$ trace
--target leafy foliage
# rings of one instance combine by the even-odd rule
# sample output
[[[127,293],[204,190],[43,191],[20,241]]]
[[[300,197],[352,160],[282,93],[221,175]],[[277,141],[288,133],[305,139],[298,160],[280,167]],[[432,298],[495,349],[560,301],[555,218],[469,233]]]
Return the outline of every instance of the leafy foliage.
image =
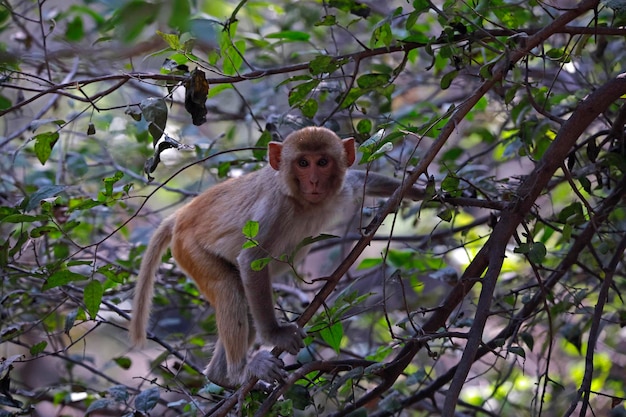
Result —
[[[626,4],[623,0],[570,2],[444,1],[363,2],[348,0],[286,2],[176,1],[58,2],[35,0],[0,2],[0,179],[0,415],[225,415],[238,406],[247,415],[367,415],[514,415],[519,416],[624,415],[625,274],[626,224],[626,79],[624,75]],[[134,279],[149,235],[164,214],[216,182],[259,168],[267,143],[299,127],[323,124],[359,142],[360,168],[394,175],[427,190],[423,202],[368,201],[336,235],[311,236],[279,260],[292,268],[277,284],[280,313],[308,329],[307,346],[288,367],[289,379],[265,393],[244,385],[234,394],[206,382],[201,372],[215,335],[215,318],[192,284],[166,255],[157,288],[150,349],[130,352],[125,334]],[[242,231],[253,248],[259,225],[251,221]],[[301,263],[297,254],[314,243],[308,259]],[[271,259],[262,258],[254,266],[263,269]]]

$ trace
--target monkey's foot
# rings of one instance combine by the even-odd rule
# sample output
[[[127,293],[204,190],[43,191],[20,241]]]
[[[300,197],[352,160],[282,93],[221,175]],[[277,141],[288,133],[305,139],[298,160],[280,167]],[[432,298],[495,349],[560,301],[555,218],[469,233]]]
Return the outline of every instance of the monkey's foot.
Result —
[[[247,365],[247,376],[253,376],[261,380],[273,383],[283,381],[287,374],[283,368],[284,364],[281,359],[277,358],[268,351],[261,350],[254,355]]]

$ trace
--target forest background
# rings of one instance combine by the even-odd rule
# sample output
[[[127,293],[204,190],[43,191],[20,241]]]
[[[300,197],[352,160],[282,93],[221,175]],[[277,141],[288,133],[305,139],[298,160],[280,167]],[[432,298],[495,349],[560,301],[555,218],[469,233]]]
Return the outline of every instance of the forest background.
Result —
[[[73,0],[1,0],[0,13],[0,416],[155,415],[173,416],[226,415],[237,408],[243,415],[424,416],[625,416],[626,354],[625,262],[626,234],[626,74],[626,0],[580,1],[363,1]],[[266,143],[307,125],[324,125],[359,142],[359,168],[402,178],[404,183],[389,200],[367,200],[351,221],[341,224],[328,236],[312,237],[313,249],[296,273],[276,279],[277,314],[305,326],[307,347],[296,357],[285,357],[290,378],[265,392],[253,390],[254,380],[233,393],[208,383],[201,373],[216,335],[212,310],[168,255],[160,271],[148,349],[132,351],[126,337],[134,279],[149,236],[162,218],[212,184],[263,166]],[[415,183],[429,194],[423,202],[401,201],[404,191]]]

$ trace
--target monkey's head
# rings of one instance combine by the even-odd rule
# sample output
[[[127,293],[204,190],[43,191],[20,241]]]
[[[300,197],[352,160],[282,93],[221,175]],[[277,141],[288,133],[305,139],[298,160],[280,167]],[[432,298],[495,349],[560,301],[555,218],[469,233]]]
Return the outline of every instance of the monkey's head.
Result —
[[[287,136],[283,143],[275,142],[270,142],[268,148],[269,162],[272,168],[278,171],[286,186],[290,196],[305,201],[310,204],[319,204],[325,202],[327,198],[336,195],[342,188],[346,170],[354,163],[356,157],[354,138],[341,139],[331,130],[320,127],[308,127],[294,132]]]

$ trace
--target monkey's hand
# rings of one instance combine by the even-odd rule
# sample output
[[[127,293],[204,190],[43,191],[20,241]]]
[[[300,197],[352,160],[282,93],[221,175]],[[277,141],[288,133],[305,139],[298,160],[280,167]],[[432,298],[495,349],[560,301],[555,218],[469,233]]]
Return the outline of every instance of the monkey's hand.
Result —
[[[303,339],[306,335],[305,331],[295,324],[277,324],[261,334],[261,336],[267,343],[272,344],[291,354],[296,354],[304,345]]]

